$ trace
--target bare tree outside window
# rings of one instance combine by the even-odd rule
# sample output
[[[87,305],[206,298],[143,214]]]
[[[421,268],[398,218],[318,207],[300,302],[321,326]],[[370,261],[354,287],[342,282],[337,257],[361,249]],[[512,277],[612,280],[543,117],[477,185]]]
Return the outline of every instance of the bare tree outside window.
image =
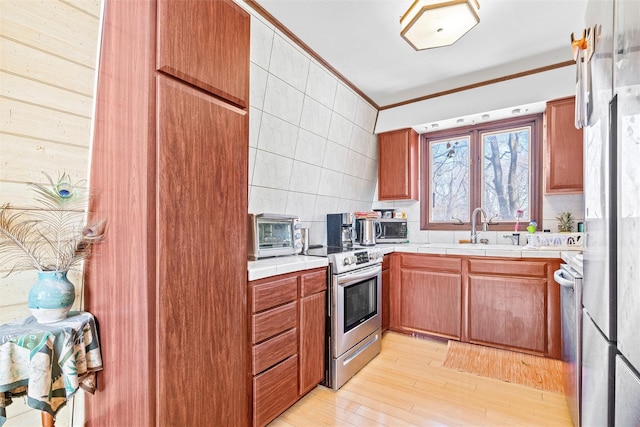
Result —
[[[528,204],[530,188],[529,169],[529,148],[531,131],[530,127],[481,134],[484,161],[483,170],[483,205],[486,212],[491,216],[498,215],[497,220],[515,221],[517,210],[529,211]]]
[[[469,137],[466,138],[432,142],[431,147],[432,158],[431,163],[433,165],[431,174],[431,221],[438,221],[451,222],[452,218],[458,218],[464,221],[469,219],[469,204],[470,196],[469,191],[470,187],[469,176],[470,157],[469,148]]]
[[[462,230],[470,225],[471,213],[477,207],[482,207],[492,221],[489,230],[513,230],[518,209],[525,213],[519,221],[539,220],[542,213],[542,114],[536,114],[421,134],[420,188],[421,228],[427,230]]]

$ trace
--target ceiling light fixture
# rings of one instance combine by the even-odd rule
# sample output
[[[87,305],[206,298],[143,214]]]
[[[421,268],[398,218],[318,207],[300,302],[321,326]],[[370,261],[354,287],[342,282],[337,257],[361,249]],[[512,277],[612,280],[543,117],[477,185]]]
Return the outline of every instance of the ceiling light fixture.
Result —
[[[478,14],[479,4],[477,0],[452,0],[448,1],[428,0],[416,0],[401,18],[401,36],[416,50],[421,50],[451,45],[458,40],[481,21]]]

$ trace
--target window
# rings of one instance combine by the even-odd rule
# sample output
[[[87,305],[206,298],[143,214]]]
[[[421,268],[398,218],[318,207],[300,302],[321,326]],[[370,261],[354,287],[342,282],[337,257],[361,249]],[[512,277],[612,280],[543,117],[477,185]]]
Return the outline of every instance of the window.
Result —
[[[513,230],[518,212],[522,211],[520,222],[526,224],[533,218],[539,220],[541,213],[541,202],[542,114],[423,134],[421,138],[421,225],[421,229],[460,230],[460,225],[470,225],[472,211],[477,207],[482,207],[491,221],[490,230]]]

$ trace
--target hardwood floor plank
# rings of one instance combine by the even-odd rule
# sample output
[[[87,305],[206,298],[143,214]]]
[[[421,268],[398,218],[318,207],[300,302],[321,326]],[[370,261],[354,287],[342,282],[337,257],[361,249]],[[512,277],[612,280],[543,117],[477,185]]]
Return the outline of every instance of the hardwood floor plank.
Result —
[[[417,338],[387,331],[383,336],[381,353],[336,392],[320,385],[270,424],[270,427],[342,426],[348,427],[407,426],[537,426],[570,427],[572,424],[564,396],[442,367],[446,352],[446,341]]]

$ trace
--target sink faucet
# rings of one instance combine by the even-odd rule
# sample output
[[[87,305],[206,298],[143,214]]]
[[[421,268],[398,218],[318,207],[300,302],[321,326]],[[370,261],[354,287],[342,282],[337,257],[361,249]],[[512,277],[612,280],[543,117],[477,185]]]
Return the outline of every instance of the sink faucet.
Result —
[[[477,213],[480,212],[481,216],[481,222],[484,215],[483,231],[487,231],[487,217],[486,212],[480,207],[478,207],[473,210],[471,217],[471,243],[473,244],[477,243],[477,237],[478,237],[476,229],[476,221]]]

